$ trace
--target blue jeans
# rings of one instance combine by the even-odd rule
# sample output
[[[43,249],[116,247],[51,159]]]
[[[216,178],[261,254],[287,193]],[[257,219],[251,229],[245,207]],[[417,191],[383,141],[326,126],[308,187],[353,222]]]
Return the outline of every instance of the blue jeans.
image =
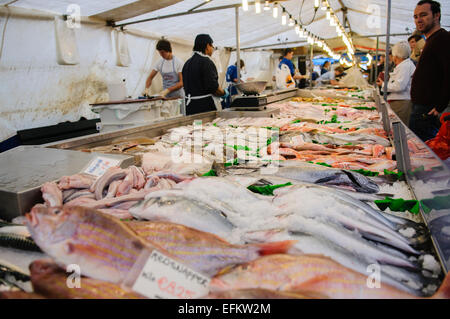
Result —
[[[411,113],[410,118],[409,127],[418,137],[424,141],[434,138],[439,130],[441,124],[439,120],[439,116],[429,115],[428,114],[433,107],[423,105],[413,104]]]

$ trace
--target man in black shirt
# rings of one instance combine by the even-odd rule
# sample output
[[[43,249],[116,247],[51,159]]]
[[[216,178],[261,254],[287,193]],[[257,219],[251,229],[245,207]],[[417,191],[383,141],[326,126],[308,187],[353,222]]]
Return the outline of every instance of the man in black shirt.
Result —
[[[216,105],[220,104],[217,98],[226,98],[229,94],[227,89],[220,88],[218,81],[218,73],[215,65],[210,58],[214,50],[212,38],[206,34],[198,34],[195,40],[192,58],[187,60],[183,67],[182,73],[186,100],[186,115],[190,115],[205,112],[216,111]]]
[[[414,18],[417,30],[423,34],[426,38],[426,43],[424,47],[412,79],[411,92],[411,99],[413,107],[410,119],[410,128],[418,137],[425,141],[435,137],[440,127],[439,115],[448,105],[450,98],[450,33],[440,26],[440,19],[441,15],[440,5],[437,1],[426,0],[418,2],[414,12]]]

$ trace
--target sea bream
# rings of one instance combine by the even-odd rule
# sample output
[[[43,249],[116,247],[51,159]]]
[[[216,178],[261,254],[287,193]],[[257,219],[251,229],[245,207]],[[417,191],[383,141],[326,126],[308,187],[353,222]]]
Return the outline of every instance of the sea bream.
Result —
[[[26,214],[28,228],[35,242],[45,253],[54,258],[57,263],[65,265],[76,264],[80,266],[83,275],[96,279],[116,283],[121,283],[142,253],[151,251],[155,249],[172,258],[177,259],[164,249],[141,238],[126,226],[118,219],[89,208],[79,207],[47,208],[39,206],[32,209],[30,213]]]
[[[72,288],[68,286],[68,272],[51,260],[36,260],[30,265],[31,279],[34,292],[47,298],[56,299],[144,299],[145,297],[141,295],[116,284],[87,277],[80,277],[80,287]]]
[[[262,257],[254,261],[236,267],[231,271],[215,277],[210,284],[211,292],[235,289],[249,289],[256,288],[286,291],[310,291],[324,295],[330,298],[343,299],[394,299],[419,298],[386,284],[381,283],[379,288],[370,288],[368,284],[368,277],[343,266],[327,257],[316,255],[300,255],[278,254]],[[448,274],[438,291],[432,298],[450,298],[450,277]]]
[[[162,222],[129,221],[124,223],[141,237],[164,248],[184,262],[187,262],[196,269],[209,276],[215,275],[224,268],[232,266],[253,260],[263,255],[286,252],[296,242],[291,240],[259,244],[239,245],[233,245],[221,238],[213,234],[201,231],[178,224]]]

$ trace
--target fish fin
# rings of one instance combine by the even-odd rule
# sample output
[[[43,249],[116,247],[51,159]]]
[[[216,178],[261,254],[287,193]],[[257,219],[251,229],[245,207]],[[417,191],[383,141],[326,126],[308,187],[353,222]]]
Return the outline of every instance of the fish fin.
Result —
[[[437,292],[432,296],[432,299],[450,299],[450,274],[447,274],[445,278]]]
[[[297,240],[286,240],[284,241],[272,242],[260,244],[257,244],[258,248],[259,246],[259,251],[260,255],[266,255],[277,254],[286,253],[296,242],[297,244]]]

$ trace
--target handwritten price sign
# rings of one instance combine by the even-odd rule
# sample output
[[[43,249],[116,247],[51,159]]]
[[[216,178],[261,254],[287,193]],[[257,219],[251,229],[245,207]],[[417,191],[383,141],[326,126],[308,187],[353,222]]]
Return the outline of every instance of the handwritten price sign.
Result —
[[[135,291],[150,298],[179,299],[187,299],[198,298],[208,294],[208,290],[210,279],[198,273],[186,266],[154,250],[151,254],[135,283],[132,288]]]

